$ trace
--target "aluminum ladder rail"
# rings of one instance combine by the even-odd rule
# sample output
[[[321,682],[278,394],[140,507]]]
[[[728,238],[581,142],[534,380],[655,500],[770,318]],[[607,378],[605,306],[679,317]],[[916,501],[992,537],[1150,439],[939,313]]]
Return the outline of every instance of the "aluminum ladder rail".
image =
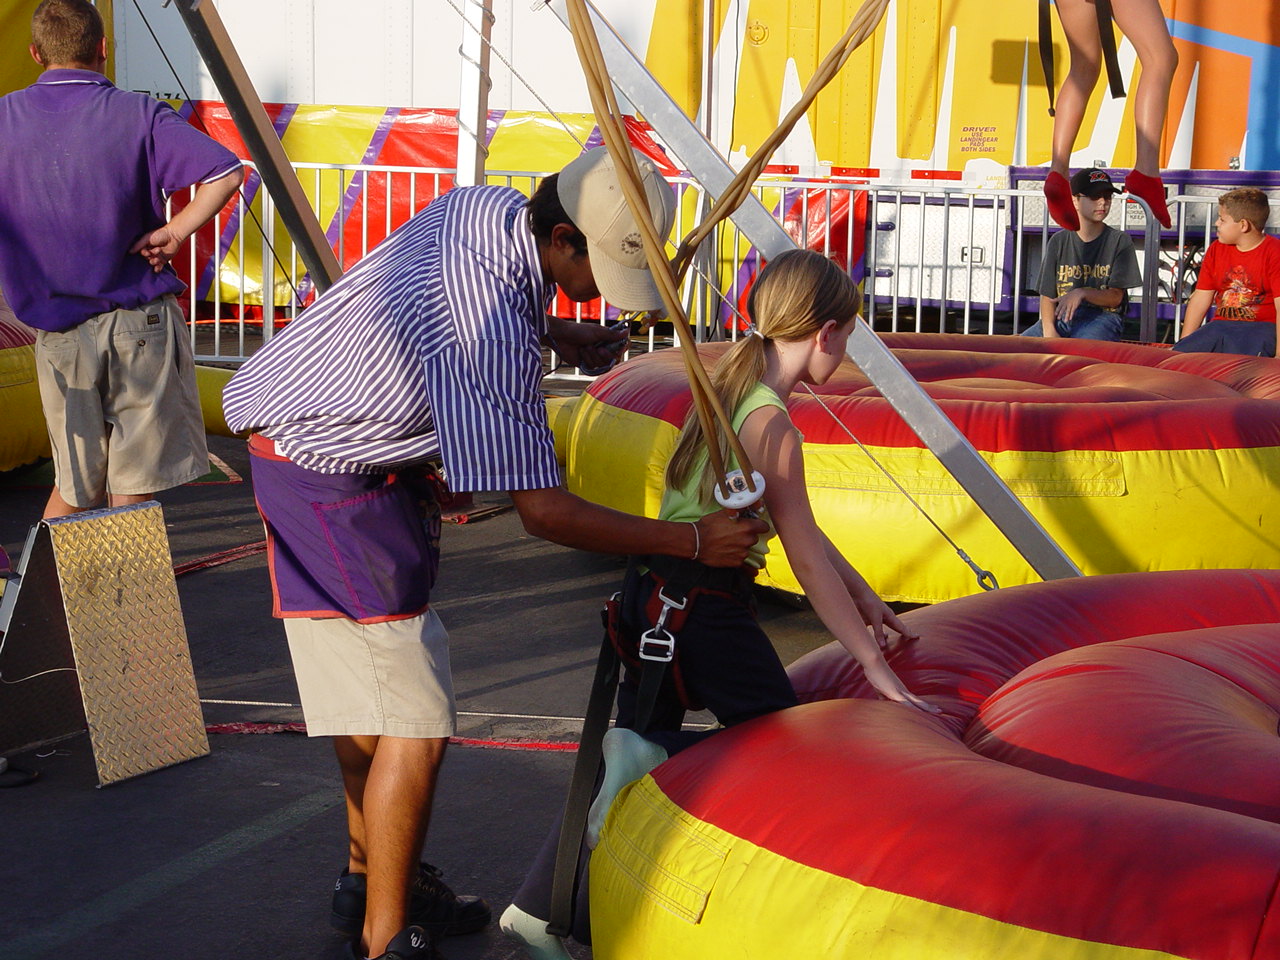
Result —
[[[849,340],[848,355],[1031,567],[1044,581],[1083,575],[1081,571],[867,324],[857,323]],[[707,192],[715,197],[722,195],[736,174],[594,7],[587,3],[612,80]],[[732,220],[766,259],[798,246],[756,198],[752,196],[732,215]],[[547,4],[568,29],[568,16],[564,0],[548,0]]]

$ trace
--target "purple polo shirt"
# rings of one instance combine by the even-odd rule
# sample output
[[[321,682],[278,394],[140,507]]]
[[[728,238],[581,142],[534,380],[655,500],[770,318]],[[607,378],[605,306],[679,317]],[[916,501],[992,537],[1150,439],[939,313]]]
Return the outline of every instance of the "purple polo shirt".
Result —
[[[67,330],[95,315],[115,309],[130,309],[186,287],[169,267],[157,275],[140,255],[128,251],[141,236],[165,224],[164,202],[168,196],[195,183],[218,179],[241,165],[233,153],[184,121],[171,107],[148,96],[120,90],[98,72],[75,69],[46,70],[34,85],[0,99],[0,287],[14,312],[25,324],[47,331]]]

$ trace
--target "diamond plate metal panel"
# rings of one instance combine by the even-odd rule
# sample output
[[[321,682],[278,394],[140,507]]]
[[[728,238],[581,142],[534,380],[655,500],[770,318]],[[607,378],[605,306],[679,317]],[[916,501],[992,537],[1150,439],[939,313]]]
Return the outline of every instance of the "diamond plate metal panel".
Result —
[[[55,555],[69,635],[100,783],[104,785],[209,753],[161,508],[154,502],[47,521]]]

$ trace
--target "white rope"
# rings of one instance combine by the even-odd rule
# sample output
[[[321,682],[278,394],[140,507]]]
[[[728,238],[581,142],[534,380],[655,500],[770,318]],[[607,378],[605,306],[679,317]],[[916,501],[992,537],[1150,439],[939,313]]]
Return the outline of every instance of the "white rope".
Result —
[[[466,27],[480,34],[481,40],[489,49],[492,55],[496,56],[511,73],[533,96],[546,112],[552,116],[578,144],[582,149],[586,150],[586,144],[577,136],[569,125],[519,72],[509,60],[495,47],[490,39],[485,37],[469,19],[463,9],[452,0],[445,1],[462,19]],[[487,157],[487,148],[479,140],[474,131],[467,130],[475,138]],[[485,14],[492,22],[495,16],[486,9]],[[479,0],[463,0],[466,2],[481,5]],[[492,83],[486,74],[486,82]],[[475,61],[468,58],[468,62],[475,63]],[[459,121],[461,127],[463,122]]]
[[[991,590],[1000,587],[995,577],[990,571],[980,568],[958,544],[954,541],[919,503],[887,469],[850,429],[803,380],[801,385],[832,419],[867,456],[894,486],[923,516],[955,551],[965,564],[974,572],[980,587],[984,590]]]

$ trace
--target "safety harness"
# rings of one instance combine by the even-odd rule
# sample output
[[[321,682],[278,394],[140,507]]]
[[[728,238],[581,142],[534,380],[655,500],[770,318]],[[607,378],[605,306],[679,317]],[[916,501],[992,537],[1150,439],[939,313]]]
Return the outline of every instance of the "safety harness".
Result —
[[[678,637],[700,597],[712,595],[749,603],[755,572],[749,568],[714,568],[693,560],[655,555],[630,559],[623,589],[607,600],[601,613],[604,633],[563,818],[555,866],[548,931],[556,936],[570,936],[578,878],[577,869],[580,849],[601,760],[603,735],[607,730],[622,663],[641,672],[633,730],[642,734],[650,727],[657,698],[669,671],[682,707],[695,711],[705,708],[689,692],[680,667]],[[656,583],[644,610],[647,630],[626,621],[627,591],[639,589],[644,572]]]
[[[702,710],[706,706],[690,693],[683,676],[676,641],[700,596],[713,595],[748,603],[755,574],[749,568],[712,568],[698,562],[663,556],[644,557],[643,564],[656,585],[645,605],[645,620],[653,625],[638,634],[624,626],[622,614],[622,596],[618,594],[605,605],[619,611],[616,617],[608,617],[607,626],[615,651],[624,664],[640,672],[641,680],[635,724],[636,731],[648,730],[660,682],[669,668],[675,691],[683,707],[690,711]],[[638,576],[628,576],[628,584],[639,584]]]

